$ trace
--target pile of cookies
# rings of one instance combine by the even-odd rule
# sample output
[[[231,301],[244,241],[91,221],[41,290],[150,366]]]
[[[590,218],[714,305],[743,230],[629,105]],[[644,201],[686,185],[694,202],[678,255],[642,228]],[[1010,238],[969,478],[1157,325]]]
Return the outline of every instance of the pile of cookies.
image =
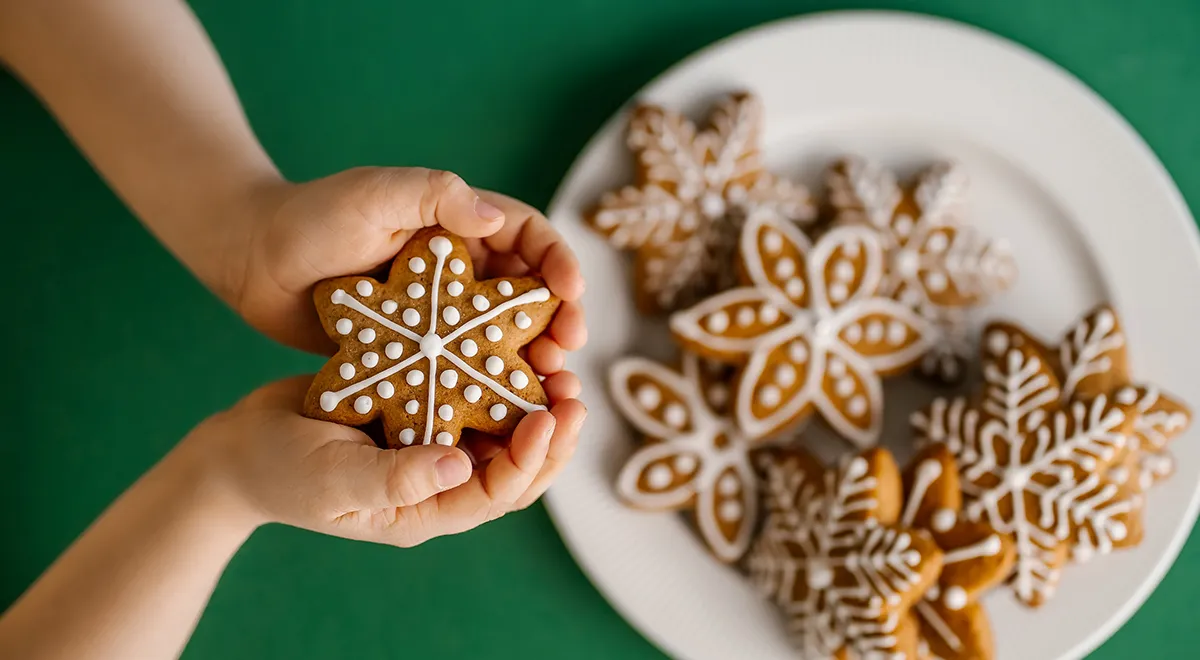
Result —
[[[679,113],[653,106],[640,106],[632,115],[628,141],[638,163],[636,183],[603,196],[588,220],[616,246],[634,251],[633,288],[641,311],[664,315],[683,356],[677,368],[632,355],[611,366],[611,395],[643,440],[617,476],[617,492],[631,507],[688,511],[700,538],[717,560],[737,567],[780,609],[802,657],[989,658],[994,656],[991,630],[979,597],[1003,584],[1033,608],[1052,598],[1063,571],[1073,563],[1139,543],[1147,489],[1173,471],[1166,445],[1191,422],[1184,404],[1131,376],[1121,320],[1109,305],[1087,314],[1056,343],[1046,343],[1012,323],[992,322],[976,340],[968,334],[967,312],[1006,289],[1016,279],[1015,261],[1003,243],[986,238],[967,224],[964,201],[967,177],[953,164],[935,163],[905,187],[889,171],[858,157],[831,163],[820,205],[802,187],[765,171],[759,154],[762,105],[752,94],[735,94],[718,103],[703,131]],[[881,379],[911,371],[959,389],[969,372],[981,374],[982,392],[941,397],[911,417],[916,457],[903,469],[879,446],[884,400]],[[848,442],[843,460],[828,468],[800,447],[799,425],[814,415]]]

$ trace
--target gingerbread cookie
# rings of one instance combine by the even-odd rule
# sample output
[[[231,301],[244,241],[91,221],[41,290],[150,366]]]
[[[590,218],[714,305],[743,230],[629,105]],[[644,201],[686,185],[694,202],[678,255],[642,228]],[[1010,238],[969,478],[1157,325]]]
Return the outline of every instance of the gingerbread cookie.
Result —
[[[978,598],[1009,575],[1015,560],[1014,542],[986,522],[972,522],[961,517],[962,496],[957,467],[953,456],[944,445],[932,444],[916,456],[904,476],[904,506],[900,521],[902,526],[926,531],[943,553],[942,569],[937,581],[914,606],[913,611],[920,624],[922,658],[938,658],[942,660],[989,660],[994,657],[994,643],[988,617]]]
[[[888,170],[859,158],[846,158],[836,163],[828,173],[829,200],[837,222],[867,224],[879,231],[888,263],[881,291],[912,307],[940,328],[945,340],[936,343],[922,364],[922,372],[952,383],[962,378],[968,352],[962,309],[978,305],[1011,285],[1016,275],[1015,262],[1003,243],[987,240],[961,222],[967,179],[962,169],[950,163],[938,163],[921,173],[912,187],[902,189]]]
[[[1087,401],[1063,397],[1063,382],[1055,368],[1055,356],[1030,335],[1010,324],[996,323],[986,328],[981,351],[986,388],[981,400],[939,399],[912,419],[921,441],[945,443],[957,460],[969,520],[989,523],[1016,543],[1017,555],[1011,585],[1020,601],[1036,607],[1052,596],[1071,548],[1101,553],[1132,541],[1140,529],[1140,497],[1117,484],[1109,470],[1123,459],[1136,412],[1137,390],[1123,386],[1112,395],[1098,394]]]
[[[860,658],[917,658],[918,626],[908,611],[935,581],[942,567],[942,554],[927,533],[898,525],[901,497],[901,474],[888,451],[874,448],[844,462],[840,468],[827,469],[804,451],[780,451],[761,455],[767,513],[764,528],[747,555],[747,567],[756,588],[783,610],[791,637],[806,659],[842,658],[847,651]]]
[[[839,433],[861,448],[876,442],[882,419],[881,376],[899,373],[915,364],[931,344],[932,325],[907,307],[878,293],[884,273],[884,253],[876,232],[862,226],[837,227],[813,245],[796,226],[762,210],[748,219],[740,241],[738,266],[746,285],[717,295],[671,317],[670,326],[677,340],[687,349],[718,360],[740,365],[734,402],[736,422],[749,437],[760,438],[799,421],[815,410]]]
[[[345,277],[323,281],[315,287],[314,300],[325,331],[340,346],[337,353],[316,376],[305,401],[306,416],[359,427],[381,416],[388,446],[401,447],[416,443],[454,445],[465,427],[496,435],[508,435],[528,412],[546,409],[547,399],[537,376],[517,351],[547,328],[559,304],[540,278],[528,276],[476,281],[470,255],[460,239],[443,230],[431,227],[415,233],[394,260],[386,283],[367,277]]]
[[[633,112],[627,143],[637,156],[637,183],[604,195],[596,209],[589,214],[589,222],[615,246],[636,251],[634,282],[639,308],[648,313],[678,309],[734,283],[730,267],[741,221],[749,210],[768,207],[788,219],[808,221],[815,215],[805,188],[770,175],[762,166],[758,143],[762,120],[762,105],[755,95],[733,94],[717,104],[707,129],[700,132],[684,115],[652,105],[641,105]]]
[[[682,374],[643,358],[627,358],[615,363],[610,372],[611,393],[619,409],[649,441],[631,456],[617,477],[617,493],[633,507],[651,510],[691,510],[701,538],[719,560],[733,563],[745,553],[758,522],[758,484],[749,460],[750,443],[718,408],[729,398],[724,383],[707,378],[720,372],[703,369],[697,356],[684,354]]]

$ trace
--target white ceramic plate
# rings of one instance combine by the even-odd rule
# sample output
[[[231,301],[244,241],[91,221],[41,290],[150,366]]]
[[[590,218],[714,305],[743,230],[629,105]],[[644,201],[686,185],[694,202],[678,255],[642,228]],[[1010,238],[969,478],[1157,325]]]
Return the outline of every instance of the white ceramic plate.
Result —
[[[1200,281],[1200,245],[1192,218],[1173,183],[1151,151],[1114,110],[1069,74],[1023,48],[967,26],[912,15],[856,12],[826,14],[780,22],[737,35],[683,61],[644,89],[638,97],[684,110],[701,120],[714,97],[743,87],[762,95],[766,110],[765,154],[770,168],[818,188],[818,173],[832,157],[851,151],[876,158],[904,172],[938,157],[956,158],[971,174],[971,217],[985,232],[1010,240],[1020,268],[1019,283],[984,313],[1014,318],[1048,337],[1056,337],[1081,313],[1104,298],[1115,302],[1126,323],[1136,374],[1200,405],[1200,356],[1194,333],[1200,326],[1200,297],[1190,293]],[[639,318],[632,304],[627,260],[584,226],[580,213],[604,192],[632,180],[632,160],[624,145],[625,113],[610,119],[575,162],[551,207],[550,216],[580,255],[588,285],[586,299],[591,341],[573,363],[588,393],[589,423],[578,454],[549,495],[549,508],[569,548],[603,594],[642,633],[673,657],[690,658],[794,658],[775,615],[734,572],[715,563],[678,515],[636,512],[621,505],[613,496],[613,475],[632,450],[632,432],[605,397],[605,370],[614,358],[634,353],[660,355],[669,350],[664,324]],[[1179,473],[1150,494],[1146,536],[1140,547],[1068,569],[1055,599],[1037,612],[1023,608],[1003,589],[987,597],[1001,659],[1075,658],[1095,648],[1130,616],[1158,583],[1189,534],[1200,502],[1200,439],[1194,431],[1175,442]],[[931,397],[930,392],[891,383],[887,397],[887,443],[903,458],[910,453],[906,415]],[[825,442],[821,449],[846,448]]]

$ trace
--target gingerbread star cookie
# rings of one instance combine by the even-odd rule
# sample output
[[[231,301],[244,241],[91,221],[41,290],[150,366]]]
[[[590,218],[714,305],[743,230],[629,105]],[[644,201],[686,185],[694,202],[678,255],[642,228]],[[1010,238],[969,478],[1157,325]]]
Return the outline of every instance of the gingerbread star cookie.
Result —
[[[741,235],[737,266],[746,285],[713,296],[691,308],[671,315],[670,326],[676,339],[691,352],[740,366],[734,401],[734,418],[748,437],[760,438],[798,422],[815,410],[841,435],[862,448],[876,442],[884,412],[880,376],[900,373],[915,364],[932,343],[932,324],[904,305],[878,293],[884,276],[884,252],[877,233],[864,226],[846,226],[833,229],[814,244],[794,225],[767,211],[751,214]]]
[[[683,115],[654,105],[641,105],[632,113],[627,144],[635,152],[638,166],[636,184],[604,195],[589,216],[589,223],[618,248],[636,250],[634,286],[639,307],[646,312],[669,311],[692,304],[701,297],[733,285],[731,262],[741,222],[747,212],[757,208],[771,208],[785,218],[808,222],[815,214],[805,188],[774,176],[764,169],[758,147],[763,111],[758,97],[743,93],[728,96],[716,105],[708,128],[701,131]]]
[[[929,408],[914,415],[913,424],[922,443],[943,442],[956,457],[966,504],[964,510],[968,520],[987,522],[1014,541],[1017,553],[1011,586],[1020,601],[1038,607],[1053,595],[1069,552],[1082,547],[1097,553],[1132,542],[1140,531],[1140,496],[1118,485],[1110,470],[1124,459],[1136,414],[1137,390],[1126,385],[1111,395],[1101,393],[1087,400],[1063,397],[1064,381],[1055,370],[1055,355],[1019,327],[997,322],[985,329],[981,351],[986,388],[981,399],[936,399]]]
[[[417,231],[394,260],[386,283],[367,277],[345,277],[323,281],[316,286],[313,297],[324,328],[340,349],[316,376],[305,401],[306,416],[359,427],[381,417],[388,446],[397,447],[418,444],[454,445],[466,427],[495,435],[508,435],[527,412],[546,409],[547,399],[537,376],[517,351],[547,328],[559,304],[540,278],[529,276],[476,281],[469,252],[459,238],[443,230],[434,228]]]
[[[913,610],[920,624],[922,658],[938,658],[942,660],[989,660],[994,657],[994,642],[988,617],[978,598],[985,592],[1000,583],[1009,575],[1015,560],[1014,542],[986,522],[972,522],[960,516],[962,496],[957,468],[953,455],[945,445],[933,444],[922,451],[913,459],[904,477],[904,506],[900,521],[903,526],[926,531],[943,554],[942,569],[937,581],[914,606]]]
[[[838,161],[828,172],[829,201],[838,223],[861,223],[876,228],[884,244],[887,266],[881,292],[907,304],[939,327],[942,337],[921,362],[922,372],[951,383],[962,379],[970,344],[966,337],[965,308],[977,306],[1011,285],[1017,273],[1014,260],[1003,243],[986,239],[962,222],[967,177],[961,168],[951,163],[939,163],[922,172],[911,187],[901,189],[892,173],[875,163],[854,157]]]
[[[764,527],[747,556],[747,567],[755,587],[783,610],[792,639],[806,659],[844,658],[847,651],[859,658],[917,658],[918,626],[908,611],[935,581],[942,567],[942,553],[926,533],[900,525],[901,474],[889,452],[873,448],[844,462],[839,468],[827,469],[804,451],[779,451],[762,454],[763,484],[767,511]]]

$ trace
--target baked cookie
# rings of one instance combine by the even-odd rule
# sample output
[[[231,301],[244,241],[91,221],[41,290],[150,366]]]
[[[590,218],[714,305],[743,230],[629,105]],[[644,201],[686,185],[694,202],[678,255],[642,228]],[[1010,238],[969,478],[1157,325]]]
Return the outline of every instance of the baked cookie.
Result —
[[[815,214],[806,189],[767,173],[761,161],[758,144],[763,114],[760,100],[749,93],[729,95],[715,106],[708,128],[699,132],[692,122],[679,113],[652,105],[642,105],[633,110],[627,142],[637,159],[637,183],[604,195],[587,220],[617,248],[636,250],[634,282],[639,309],[648,313],[678,309],[734,284],[731,263],[741,221],[749,210],[768,207],[788,219],[808,222]]]
[[[939,327],[944,339],[935,343],[921,364],[922,372],[948,382],[960,381],[969,352],[963,309],[981,304],[996,293],[1009,287],[1016,277],[1016,264],[1003,243],[988,240],[961,222],[968,179],[962,169],[951,163],[938,163],[920,173],[912,187],[900,188],[891,172],[865,159],[853,157],[837,161],[827,173],[829,200],[836,222],[872,225],[880,234],[887,260],[881,293],[907,304]]]
[[[977,598],[1008,577],[1015,560],[1014,542],[986,522],[972,522],[961,517],[962,494],[955,460],[948,448],[940,444],[933,444],[921,451],[912,461],[904,476],[904,506],[900,521],[901,526],[922,530],[928,533],[943,554],[942,569],[937,581],[912,608],[921,630],[921,657],[945,660],[989,660],[994,657],[994,642],[988,616]]]
[[[734,398],[734,418],[747,435],[758,439],[793,424],[816,410],[837,432],[861,448],[875,443],[882,422],[882,376],[901,372],[915,364],[932,343],[933,325],[904,305],[877,293],[884,275],[884,253],[877,233],[862,225],[835,228],[813,245],[795,225],[763,210],[750,216],[741,235],[737,266],[746,285],[718,294],[670,317],[670,326],[677,341],[692,352],[740,366]]]
[[[338,352],[317,374],[305,400],[306,416],[359,427],[382,416],[386,443],[392,447],[433,443],[454,445],[465,427],[496,435],[508,435],[528,412],[546,409],[547,399],[537,376],[517,351],[545,330],[560,303],[539,278],[530,276],[476,281],[470,255],[459,238],[437,227],[418,231],[395,258],[386,283],[367,277],[343,277],[319,282],[313,296],[324,330],[339,346]]]
[[[783,610],[792,639],[806,659],[844,658],[846,651],[859,658],[917,658],[918,626],[908,611],[935,581],[942,567],[942,553],[926,533],[899,525],[902,477],[891,455],[884,449],[872,449],[848,459],[838,468],[825,469],[814,457],[800,450],[765,452],[760,456],[766,512],[765,526],[747,556],[747,566],[754,586]]]
[[[1100,394],[1086,401],[1063,396],[1063,380],[1055,370],[1055,355],[1021,329],[1007,323],[994,323],[985,330],[981,348],[985,389],[981,399],[936,399],[928,409],[914,414],[912,423],[922,443],[943,442],[956,457],[966,500],[965,513],[969,520],[989,523],[1016,543],[1017,555],[1011,585],[1019,601],[1036,607],[1052,596],[1072,547],[1101,553],[1132,542],[1140,531],[1141,496],[1121,488],[1109,470],[1123,460],[1136,414],[1137,390],[1123,386],[1112,395]]]
[[[758,487],[749,457],[752,445],[719,409],[729,398],[723,381],[709,379],[720,372],[702,368],[700,357],[684,354],[682,374],[643,358],[623,358],[610,371],[610,390],[619,410],[646,437],[647,443],[634,453],[617,476],[617,492],[625,502],[637,508],[652,510],[692,510],[696,528],[705,544],[722,562],[734,562],[744,555],[758,522]]]

